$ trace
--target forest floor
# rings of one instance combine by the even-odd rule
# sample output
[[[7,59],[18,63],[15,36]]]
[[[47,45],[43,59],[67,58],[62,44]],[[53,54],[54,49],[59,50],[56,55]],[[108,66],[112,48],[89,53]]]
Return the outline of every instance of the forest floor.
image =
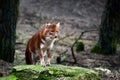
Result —
[[[17,27],[16,34],[16,48],[15,59],[13,64],[5,62],[6,61],[0,60],[0,76],[4,76],[8,75],[12,67],[16,65],[20,65],[25,64],[25,60],[24,56],[26,45],[28,40],[34,33],[40,29],[40,26],[44,24],[45,22],[49,21],[53,22],[60,21],[61,23],[60,36],[61,40],[57,42],[56,43],[52,51],[52,56],[53,54],[52,60],[52,64],[56,64],[56,60],[58,57],[58,56],[62,55],[62,57],[60,58],[67,60],[68,62],[63,61],[61,64],[65,65],[74,66],[85,67],[91,69],[100,68],[104,69],[102,73],[100,75],[102,76],[102,80],[120,80],[120,46],[118,45],[117,49],[117,53],[113,55],[104,55],[95,53],[91,53],[90,50],[96,43],[98,40],[98,33],[99,33],[97,29],[99,28],[100,21],[103,8],[104,5],[106,0],[67,0],[43,0],[21,0],[20,9],[20,13]],[[76,52],[74,51],[77,61],[77,63],[76,64],[70,63],[74,61],[72,56],[71,53],[71,47],[82,31],[84,31],[86,30],[89,32],[84,33],[82,37],[79,39],[85,44],[84,48],[85,48],[83,52]],[[94,31],[89,31],[89,30],[93,30]]]
[[[76,66],[83,67],[95,70],[98,68],[99,68],[100,72],[101,70],[100,75],[102,78],[101,80],[120,80],[120,61],[119,63],[120,59],[120,54],[116,53],[118,54],[112,55],[104,55],[92,53],[82,52],[83,53],[78,53],[76,54],[77,62],[76,64],[70,63],[73,62],[73,58],[72,55],[68,54],[66,58],[68,62],[61,62],[61,64],[69,66]],[[2,60],[0,60],[0,74],[1,78],[3,76],[9,75],[9,71],[10,72],[12,67],[16,65],[16,64],[14,64],[8,63]],[[24,64],[22,63],[17,63],[17,66],[19,64]]]

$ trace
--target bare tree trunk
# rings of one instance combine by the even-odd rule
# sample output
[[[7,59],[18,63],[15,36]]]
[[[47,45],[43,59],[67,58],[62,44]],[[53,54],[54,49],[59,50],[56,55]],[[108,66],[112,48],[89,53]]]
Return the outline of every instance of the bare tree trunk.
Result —
[[[18,13],[19,0],[0,0],[0,59],[2,59],[9,62],[13,62],[14,61],[15,45],[15,39],[16,29],[16,25],[17,21]]]
[[[106,4],[105,9],[103,13],[102,18],[100,29],[99,40],[98,45],[100,48],[100,53],[107,54],[112,54],[116,53],[116,49],[117,41],[118,40],[120,36],[119,37],[120,29],[120,0],[108,0]]]

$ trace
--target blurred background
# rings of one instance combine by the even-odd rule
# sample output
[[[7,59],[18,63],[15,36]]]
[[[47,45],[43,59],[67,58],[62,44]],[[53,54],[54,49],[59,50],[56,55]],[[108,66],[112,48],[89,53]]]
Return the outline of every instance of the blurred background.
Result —
[[[89,51],[90,47],[96,43],[98,39],[98,29],[100,24],[102,12],[103,12],[106,0],[43,0],[20,0],[20,5],[19,18],[17,28],[17,39],[16,43],[18,43],[16,46],[16,56],[15,54],[16,59],[16,63],[20,64],[24,63],[24,54],[26,46],[28,40],[34,33],[40,29],[42,25],[49,21],[51,22],[55,22],[59,21],[61,22],[60,37],[61,38],[65,38],[63,39],[58,41],[54,47],[53,51],[52,52],[53,56],[55,56],[53,62],[54,64],[56,61],[56,57],[62,54],[63,53],[71,55],[71,51],[70,49],[76,38],[80,35],[81,31],[88,30],[94,30],[96,31],[87,32],[83,35],[81,40],[85,43],[85,51]],[[72,59],[73,58],[69,59],[72,60]],[[17,57],[18,56],[20,57]],[[19,62],[21,63],[18,63]]]

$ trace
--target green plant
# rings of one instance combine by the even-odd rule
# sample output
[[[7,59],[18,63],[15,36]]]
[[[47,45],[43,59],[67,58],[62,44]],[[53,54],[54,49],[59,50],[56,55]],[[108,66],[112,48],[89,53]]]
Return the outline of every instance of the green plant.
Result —
[[[91,52],[96,53],[100,53],[100,46],[99,48],[98,43],[97,43],[91,48]]]
[[[78,40],[76,44],[76,52],[84,51],[84,43]]]

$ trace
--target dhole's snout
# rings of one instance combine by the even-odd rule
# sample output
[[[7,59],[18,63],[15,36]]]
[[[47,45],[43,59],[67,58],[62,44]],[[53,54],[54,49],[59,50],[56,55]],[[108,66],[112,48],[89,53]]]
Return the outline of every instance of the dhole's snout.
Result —
[[[52,39],[58,38],[58,36],[51,36]]]
[[[55,36],[55,38],[58,38],[58,36]]]

